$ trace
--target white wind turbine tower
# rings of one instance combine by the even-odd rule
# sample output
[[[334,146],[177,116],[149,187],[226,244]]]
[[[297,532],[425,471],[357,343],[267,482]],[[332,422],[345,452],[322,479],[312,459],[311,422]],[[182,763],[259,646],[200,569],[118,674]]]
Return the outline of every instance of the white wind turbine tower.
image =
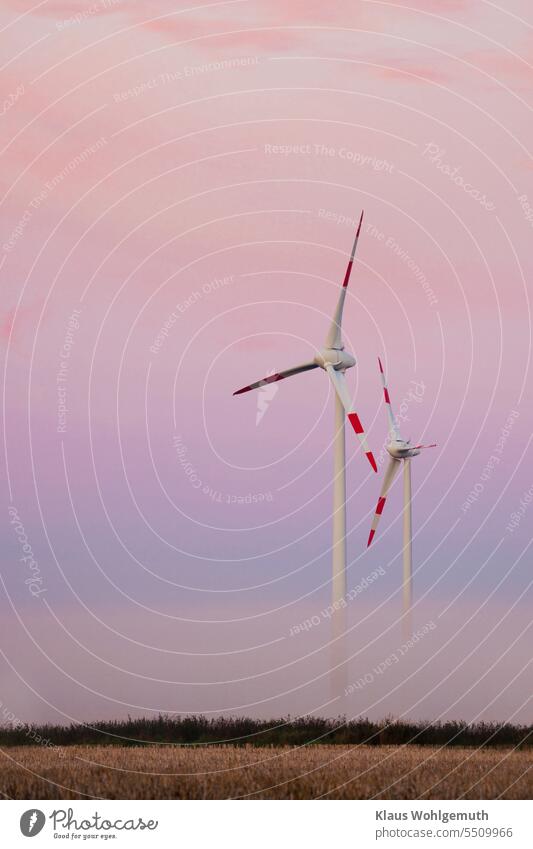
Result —
[[[422,449],[436,447],[436,444],[411,446],[410,441],[401,438],[397,422],[393,413],[384,371],[380,358],[378,358],[389,425],[388,440],[386,448],[390,456],[368,539],[367,548],[371,544],[384,508],[388,493],[403,461],[403,492],[404,496],[403,519],[403,620],[404,634],[409,635],[411,631],[412,577],[412,523],[411,504],[412,500],[411,485],[411,458],[418,455]]]
[[[344,304],[363,218],[362,212],[335,312],[323,347],[311,361],[268,376],[235,392],[234,396],[312,369],[321,368],[325,370],[332,384],[335,394],[334,478],[333,483],[333,533],[332,556],[332,600],[334,607],[334,640],[344,632],[344,615],[335,615],[343,610],[342,600],[346,597],[346,493],[345,438],[344,424],[346,414],[374,471],[378,472],[374,457],[367,444],[365,433],[358,415],[353,409],[350,394],[345,376],[346,370],[354,366],[356,362],[354,357],[344,349],[341,328]]]

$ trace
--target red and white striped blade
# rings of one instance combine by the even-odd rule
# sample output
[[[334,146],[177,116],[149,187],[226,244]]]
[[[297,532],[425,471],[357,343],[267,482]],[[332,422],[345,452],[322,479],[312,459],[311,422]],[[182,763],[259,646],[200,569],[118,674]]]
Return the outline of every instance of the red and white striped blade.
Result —
[[[358,414],[352,410],[352,404],[345,377],[343,373],[335,370],[331,365],[326,369],[335,390],[345,409],[348,418],[362,446],[364,452],[370,464],[375,472],[378,471],[375,459],[367,444],[366,435]]]
[[[349,261],[347,266],[343,283],[340,291],[338,300],[328,334],[325,343],[325,347],[329,348],[338,349],[342,349],[342,333],[341,328],[344,304],[346,296],[346,292],[351,274],[358,241],[360,235],[364,211],[362,211],[356,233]]]
[[[391,457],[388,464],[379,498],[377,504],[368,539],[367,546],[370,546],[373,539],[386,502],[387,496],[391,486],[401,466],[401,461],[395,459]]]
[[[396,422],[392,408],[390,397],[386,381],[386,379],[381,359],[378,357],[379,366],[383,388],[384,399],[386,406],[389,424],[389,433],[396,439],[400,439],[399,429]]]
[[[316,363],[310,362],[268,376],[254,383],[244,387],[234,392],[233,395],[238,395],[274,382],[282,380],[286,378],[318,367]]]
[[[362,210],[354,241],[350,257],[346,271],[343,283],[343,288],[347,288],[351,274],[354,259],[358,241],[360,234],[364,212],[364,210]]]

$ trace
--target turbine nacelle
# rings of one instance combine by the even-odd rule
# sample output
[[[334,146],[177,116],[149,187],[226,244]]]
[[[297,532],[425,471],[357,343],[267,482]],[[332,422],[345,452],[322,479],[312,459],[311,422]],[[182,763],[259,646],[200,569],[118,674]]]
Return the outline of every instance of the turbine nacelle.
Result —
[[[386,449],[392,458],[398,460],[410,458],[419,455],[421,450],[417,447],[410,447],[410,440],[404,440],[400,438],[392,441],[386,446]]]
[[[337,371],[343,371],[356,365],[356,359],[348,352],[343,349],[329,348],[322,348],[317,354],[314,359],[315,364],[324,369],[331,367]]]

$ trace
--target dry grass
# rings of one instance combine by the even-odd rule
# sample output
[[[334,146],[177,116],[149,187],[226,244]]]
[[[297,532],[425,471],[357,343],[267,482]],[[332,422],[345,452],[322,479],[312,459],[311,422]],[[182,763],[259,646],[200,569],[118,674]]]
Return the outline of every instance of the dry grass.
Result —
[[[108,798],[132,799],[139,798],[173,799],[272,798],[310,799],[323,796],[334,799],[372,798],[391,799],[491,799],[496,798],[523,799],[532,797],[533,753],[529,750],[383,746],[309,746],[304,748],[235,746],[180,747],[158,746],[126,747],[109,745],[48,748],[44,746],[18,746],[4,748],[0,781],[0,793],[9,798],[43,799]]]

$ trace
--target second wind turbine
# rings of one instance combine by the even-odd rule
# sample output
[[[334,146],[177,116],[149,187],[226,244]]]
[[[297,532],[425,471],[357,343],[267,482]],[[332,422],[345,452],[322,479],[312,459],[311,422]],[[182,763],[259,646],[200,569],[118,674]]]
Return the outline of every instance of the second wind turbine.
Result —
[[[334,448],[333,493],[332,595],[333,610],[340,613],[342,602],[346,595],[346,490],[345,415],[346,415],[362,446],[364,452],[373,470],[377,473],[377,466],[374,457],[367,444],[365,433],[358,415],[352,408],[352,403],[345,375],[346,370],[356,364],[355,357],[344,349],[341,328],[345,299],[363,219],[362,212],[334,315],[323,347],[316,355],[312,361],[268,376],[233,393],[237,395],[312,369],[321,368],[326,372],[332,384],[335,395],[335,425]],[[342,631],[343,617],[335,616],[334,636],[338,637]]]

